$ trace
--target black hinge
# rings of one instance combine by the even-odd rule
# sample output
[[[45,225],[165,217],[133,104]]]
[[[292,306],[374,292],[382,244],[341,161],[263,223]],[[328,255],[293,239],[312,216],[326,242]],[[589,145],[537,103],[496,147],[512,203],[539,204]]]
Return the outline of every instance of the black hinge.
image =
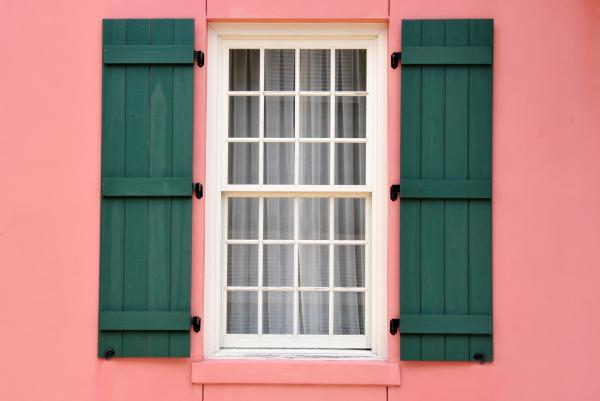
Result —
[[[203,52],[201,51],[195,51],[195,56],[197,64],[199,67],[203,67],[205,63],[205,56]]]
[[[482,353],[476,353],[473,355],[473,359],[480,362],[482,365],[485,361],[485,355]]]
[[[201,199],[203,196],[203,185],[200,183],[195,183],[194,186],[194,192],[197,199]]]
[[[391,56],[391,66],[394,70],[395,69],[398,67],[399,63],[401,60],[401,52],[393,52]]]
[[[391,319],[390,321],[390,325],[389,330],[391,335],[395,335],[398,331],[399,325],[399,319]]]
[[[398,198],[398,197],[400,190],[400,185],[398,184],[392,184],[390,188],[390,198],[392,201],[396,201]]]
[[[190,322],[194,332],[197,333],[200,331],[201,327],[201,318],[197,316],[193,316]]]
[[[109,347],[109,348],[105,350],[104,357],[105,359],[109,360],[113,357],[114,357],[116,353],[114,349],[111,347]]]

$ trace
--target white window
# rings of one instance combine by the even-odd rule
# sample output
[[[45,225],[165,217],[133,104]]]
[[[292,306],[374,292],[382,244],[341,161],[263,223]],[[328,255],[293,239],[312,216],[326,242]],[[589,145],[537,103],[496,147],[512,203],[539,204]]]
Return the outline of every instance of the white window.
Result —
[[[210,28],[207,153],[205,327],[210,327],[205,337],[207,356],[251,354],[294,353],[302,355],[382,355],[385,329],[385,254],[385,224],[386,214],[385,183],[387,179],[385,137],[385,67],[380,60],[385,53],[384,32],[371,26],[337,27],[328,24],[323,32],[317,25],[279,28],[274,25],[215,25]],[[211,63],[210,54],[217,59]]]

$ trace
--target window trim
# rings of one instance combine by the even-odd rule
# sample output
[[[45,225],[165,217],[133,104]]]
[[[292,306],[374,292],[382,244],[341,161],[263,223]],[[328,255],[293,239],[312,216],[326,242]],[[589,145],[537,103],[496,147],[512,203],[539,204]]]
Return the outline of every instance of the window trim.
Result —
[[[205,251],[204,304],[204,358],[230,358],[337,359],[382,359],[387,357],[387,136],[387,50],[387,34],[385,24],[351,24],[341,23],[303,24],[210,23],[208,27],[208,52],[206,159]],[[224,84],[229,81],[223,75],[223,52],[227,43],[239,44],[252,40],[254,47],[261,39],[285,37],[294,42],[302,40],[352,40],[368,42],[369,50],[373,51],[376,66],[373,72],[373,128],[371,152],[367,152],[367,162],[372,169],[371,180],[366,186],[353,186],[353,190],[357,193],[371,192],[371,203],[378,206],[371,209],[371,291],[377,296],[372,296],[371,317],[368,323],[371,350],[360,351],[347,349],[331,350],[299,349],[274,350],[256,349],[221,349],[221,296],[222,201],[222,193],[231,188],[223,179],[226,173],[223,169],[225,162],[222,149],[223,138],[218,135]],[[273,191],[280,192],[286,189],[276,185]],[[211,188],[221,188],[212,192]]]

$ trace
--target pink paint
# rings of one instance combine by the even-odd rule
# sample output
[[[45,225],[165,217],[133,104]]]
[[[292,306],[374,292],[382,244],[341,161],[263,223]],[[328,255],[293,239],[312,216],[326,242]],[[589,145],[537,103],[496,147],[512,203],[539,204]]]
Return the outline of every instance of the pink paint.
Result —
[[[0,31],[0,181],[2,192],[0,203],[0,310],[2,357],[0,368],[0,400],[202,400],[365,400],[595,400],[600,399],[600,381],[596,370],[600,355],[600,306],[598,247],[600,240],[600,168],[598,122],[600,99],[600,4],[597,0],[548,1],[402,0],[386,1],[309,0],[305,1],[239,0],[177,1],[57,1],[5,0],[2,4]],[[356,372],[343,362],[336,371],[331,362],[318,364],[289,382],[303,383],[316,376],[315,384],[226,384],[223,361],[215,362],[221,371],[205,371],[212,384],[190,384],[199,372],[192,362],[202,361],[202,335],[193,335],[191,360],[123,360],[107,362],[96,358],[99,237],[101,54],[101,18],[192,17],[196,20],[197,48],[206,49],[206,20],[308,20],[389,21],[389,52],[399,49],[402,18],[495,18],[494,115],[494,282],[495,362],[484,366],[468,363],[398,363],[398,337],[389,337],[389,363],[400,368],[402,385],[386,387],[379,383],[345,386],[340,372]],[[399,70],[388,70],[389,183],[399,181]],[[204,202],[194,202],[193,242],[193,312],[202,316]],[[389,203],[388,317],[398,316],[398,203]],[[195,179],[204,180],[205,69],[196,69]],[[258,383],[282,383],[284,375],[293,376],[299,365],[291,360],[251,373]],[[235,364],[236,377],[243,378],[243,371]]]
[[[343,363],[336,361],[293,361],[253,360],[255,361],[241,360],[236,361],[228,360],[213,360],[192,363],[192,382],[202,384],[288,384],[359,385],[400,386],[400,372],[398,363],[367,362],[355,361]]]

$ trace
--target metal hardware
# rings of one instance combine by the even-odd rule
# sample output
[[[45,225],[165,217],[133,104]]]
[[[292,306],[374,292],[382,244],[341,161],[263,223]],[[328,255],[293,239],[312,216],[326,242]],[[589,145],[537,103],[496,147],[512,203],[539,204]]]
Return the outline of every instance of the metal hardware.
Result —
[[[194,185],[194,189],[195,195],[197,199],[201,199],[203,196],[203,187],[201,183],[195,183]]]
[[[105,351],[104,356],[104,358],[108,360],[109,360],[116,355],[115,350],[113,348],[109,348]]]
[[[205,63],[205,56],[203,52],[201,51],[195,51],[195,56],[197,64],[199,67],[203,67]]]
[[[473,355],[473,359],[480,362],[480,364],[483,364],[485,361],[485,355],[482,353],[476,353]]]
[[[392,201],[396,201],[398,198],[398,197],[400,190],[400,185],[398,184],[392,184],[390,188],[390,198]]]
[[[401,60],[401,52],[393,52],[391,56],[391,65],[392,69],[396,69],[398,66]]]
[[[197,333],[200,331],[201,327],[201,318],[197,316],[193,316],[191,319],[191,324],[195,333]]]
[[[398,319],[391,319],[390,321],[390,325],[389,330],[391,335],[395,335],[398,332],[400,320]]]

